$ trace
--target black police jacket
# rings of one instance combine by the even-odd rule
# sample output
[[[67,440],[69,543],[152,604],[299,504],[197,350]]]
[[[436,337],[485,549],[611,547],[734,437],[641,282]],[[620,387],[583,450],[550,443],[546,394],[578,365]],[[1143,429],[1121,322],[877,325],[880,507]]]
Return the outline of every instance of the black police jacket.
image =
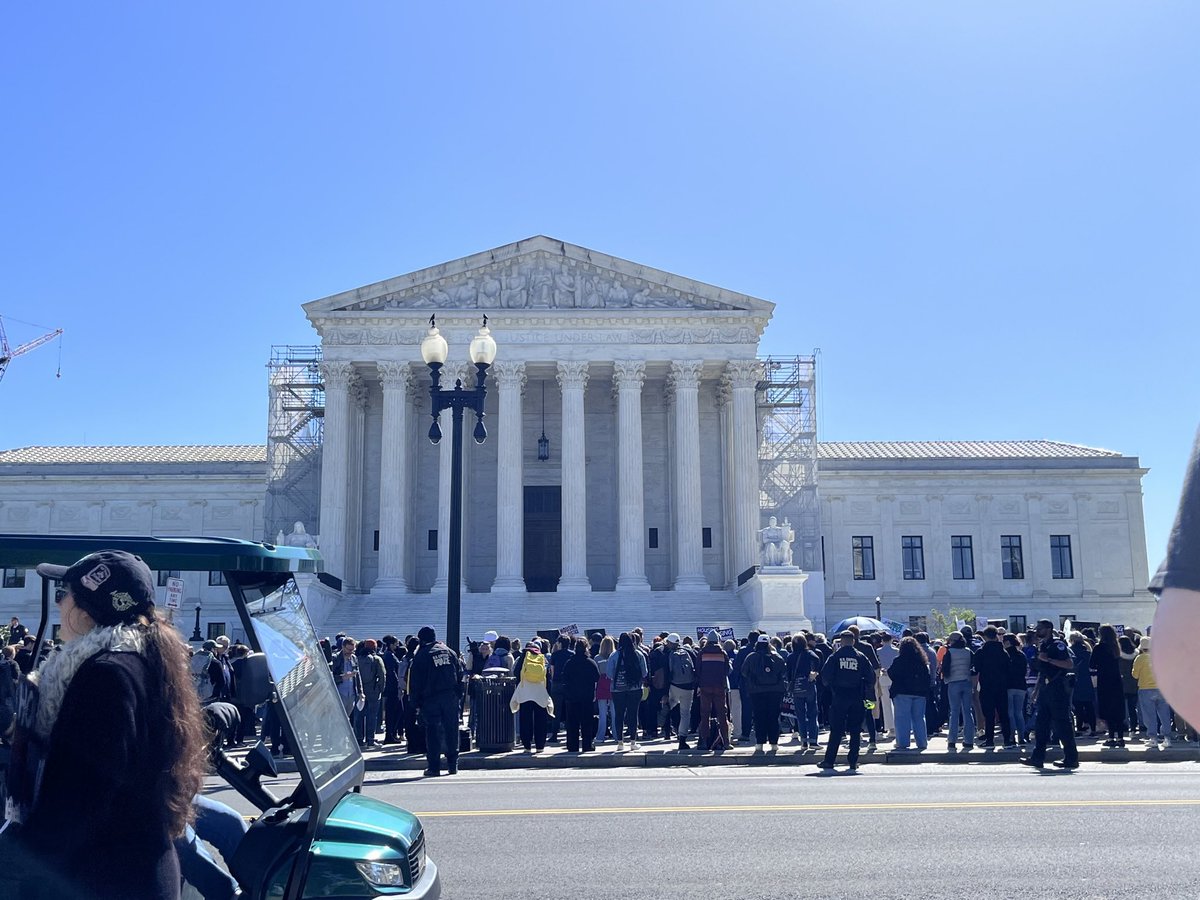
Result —
[[[437,696],[448,694],[461,695],[463,688],[463,669],[460,659],[441,641],[423,645],[416,652],[409,671],[409,692],[418,704]]]
[[[860,699],[868,697],[868,688],[873,695],[875,671],[867,657],[853,646],[843,646],[830,655],[823,665],[820,676],[822,683],[829,687],[835,694],[855,695]]]

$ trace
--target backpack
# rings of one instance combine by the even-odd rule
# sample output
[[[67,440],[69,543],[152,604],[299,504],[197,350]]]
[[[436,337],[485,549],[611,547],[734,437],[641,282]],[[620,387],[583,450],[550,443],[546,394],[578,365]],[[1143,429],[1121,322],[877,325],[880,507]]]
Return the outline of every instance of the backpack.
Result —
[[[758,681],[760,686],[765,687],[782,686],[784,682],[786,665],[784,660],[772,654],[759,654],[764,657],[758,668]]]
[[[674,685],[685,685],[694,683],[695,669],[694,662],[689,652],[681,648],[672,652],[670,659],[671,680]]]
[[[547,665],[544,655],[527,652],[522,663],[521,680],[545,685]]]

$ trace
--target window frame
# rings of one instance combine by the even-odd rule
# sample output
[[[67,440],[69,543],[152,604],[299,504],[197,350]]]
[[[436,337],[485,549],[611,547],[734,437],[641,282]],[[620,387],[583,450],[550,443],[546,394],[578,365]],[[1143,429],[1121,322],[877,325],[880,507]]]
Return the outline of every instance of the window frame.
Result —
[[[213,640],[222,635],[226,635],[226,623],[222,621],[219,622],[211,621],[206,623],[206,630],[207,640]]]
[[[874,556],[873,535],[852,535],[852,567],[853,581],[876,581],[876,570]]]
[[[28,576],[28,569],[23,567],[13,567],[0,569],[0,588],[7,589],[25,589]]]
[[[926,579],[923,550],[923,535],[902,535],[902,572],[903,580],[910,581],[919,581]]]
[[[1074,580],[1073,565],[1073,554],[1071,538],[1071,534],[1050,535],[1051,573],[1053,580]],[[1066,564],[1065,574],[1062,566],[1063,558],[1062,554],[1065,549],[1066,554],[1065,559]]]
[[[208,573],[208,586],[212,587],[217,586],[227,586],[228,582],[224,572],[219,570],[210,570]]]
[[[952,573],[953,580],[975,580],[975,574],[973,558],[973,535],[951,535]]]
[[[1022,535],[1001,535],[1001,545],[1002,579],[1007,580],[1024,580],[1025,574],[1023,559],[1023,548]],[[1014,566],[1014,549],[1015,551],[1015,569]],[[1015,541],[1015,545],[1011,543],[1005,543]]]
[[[181,578],[182,574],[181,570],[155,570],[157,587],[167,587],[167,578]]]

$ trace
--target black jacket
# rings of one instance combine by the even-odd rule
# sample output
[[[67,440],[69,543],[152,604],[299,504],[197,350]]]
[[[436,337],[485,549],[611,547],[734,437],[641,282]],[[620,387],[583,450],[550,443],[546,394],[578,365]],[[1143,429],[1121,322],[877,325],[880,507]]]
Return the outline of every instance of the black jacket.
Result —
[[[38,798],[18,838],[26,852],[25,871],[34,874],[28,892],[23,884],[13,896],[161,900],[179,897],[181,878],[162,803],[162,787],[152,774],[166,769],[168,731],[162,726],[170,712],[159,705],[147,662],[135,653],[103,651],[82,664],[70,682],[51,734]],[[73,885],[67,893],[48,886],[47,876],[61,876]],[[14,889],[13,881],[7,881],[3,889]]]
[[[597,664],[589,657],[572,654],[561,666],[557,685],[563,692],[567,702],[589,702],[595,700],[595,690],[600,676]]]
[[[980,688],[984,690],[1005,689],[1008,682],[1008,674],[1009,660],[1002,643],[996,640],[985,641],[975,655],[975,666],[979,676]]]
[[[927,659],[922,649],[919,659],[899,655],[887,669],[891,682],[890,693],[892,697],[901,696],[913,696],[928,697],[931,687],[930,672]]]
[[[829,656],[822,667],[820,679],[836,695],[847,695],[855,699],[861,700],[874,693],[875,671],[867,657],[857,649],[855,645],[841,647]]]
[[[424,644],[417,650],[409,670],[409,692],[418,705],[432,698],[446,695],[461,696],[463,685],[463,669],[460,659],[443,643],[438,641],[428,644]]]
[[[1027,684],[1026,679],[1028,668],[1028,661],[1023,652],[1018,648],[1006,648],[1006,654],[1008,659],[1007,680],[1007,690],[1026,690]]]
[[[750,695],[773,693],[782,693],[787,690],[786,661],[768,644],[769,649],[764,651],[756,649],[747,656],[743,664],[741,686]]]

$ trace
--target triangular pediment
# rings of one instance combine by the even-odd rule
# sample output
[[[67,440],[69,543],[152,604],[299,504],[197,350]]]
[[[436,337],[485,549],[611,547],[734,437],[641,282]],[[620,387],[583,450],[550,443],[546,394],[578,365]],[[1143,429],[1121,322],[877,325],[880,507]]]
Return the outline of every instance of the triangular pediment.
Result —
[[[311,302],[303,307],[309,318],[361,313],[448,310],[502,310],[511,312],[548,310],[673,310],[738,311],[770,315],[775,304],[550,238],[539,236]]]

